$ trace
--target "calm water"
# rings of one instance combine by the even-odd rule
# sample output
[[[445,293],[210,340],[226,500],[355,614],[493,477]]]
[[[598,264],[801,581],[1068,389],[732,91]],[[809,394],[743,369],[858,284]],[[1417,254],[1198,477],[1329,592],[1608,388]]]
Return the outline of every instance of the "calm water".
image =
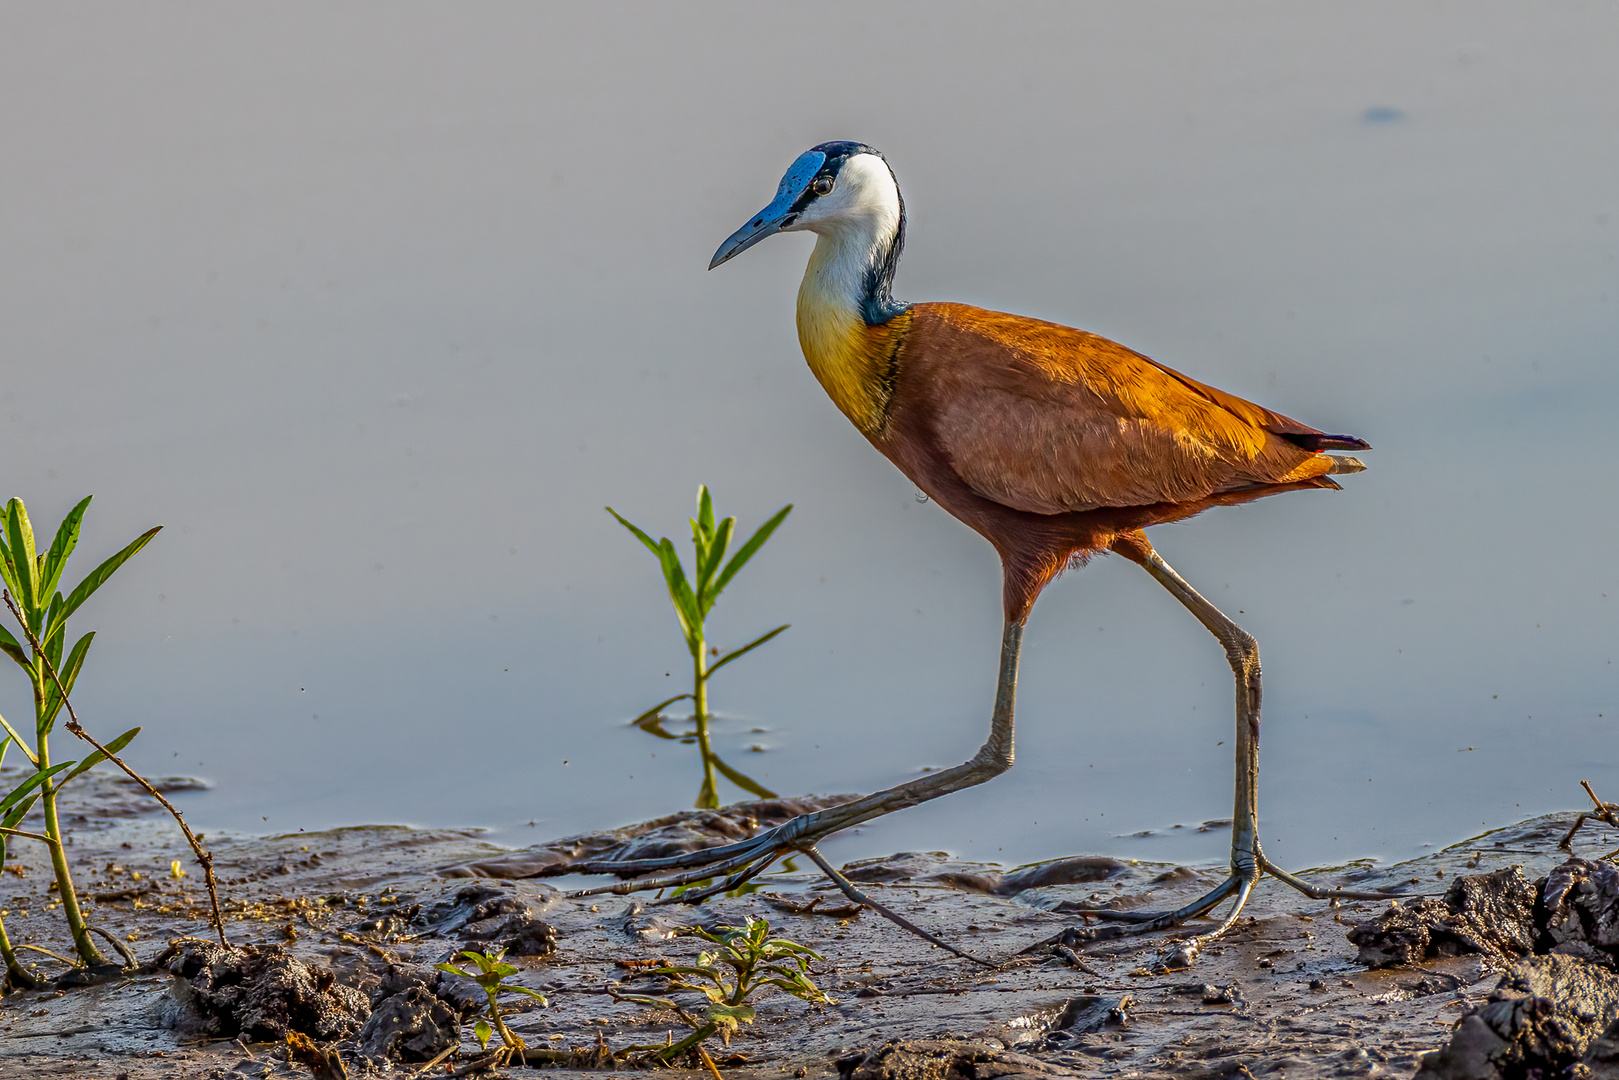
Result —
[[[782,621],[793,629],[714,680],[723,753],[779,791],[865,791],[969,756],[985,731],[999,632],[997,564],[986,544],[915,494],[828,403],[799,356],[791,312],[810,240],[780,237],[709,275],[712,249],[767,198],[795,154],[830,137],[867,140],[893,160],[912,215],[900,297],[959,300],[1080,325],[1329,431],[1354,431],[1377,446],[1343,492],[1295,494],[1156,531],[1166,559],[1260,638],[1266,664],[1262,836],[1284,864],[1397,855],[1582,799],[1580,777],[1619,798],[1615,454],[1619,326],[1619,12],[1608,4],[1526,8],[1399,3],[1354,6],[1105,4],[1002,7],[795,5],[96,7],[12,3],[0,47],[0,441],[6,484],[47,528],[83,493],[95,492],[78,571],[155,522],[168,527],[76,620],[101,632],[76,696],[86,721],[106,732],[147,725],[131,756],[149,770],[205,775],[218,785],[189,810],[204,827],[285,830],[372,821],[489,826],[509,844],[624,822],[688,805],[697,784],[693,756],[622,726],[676,687],[687,661],[651,559],[600,507],[678,537],[699,481],[750,528],[787,500],[799,508],[711,619],[715,643],[736,645]],[[1150,578],[1103,558],[1047,592],[1028,633],[1014,772],[838,842],[841,858],[923,846],[1012,861],[1079,852],[1219,859],[1225,836],[1163,829],[1229,814],[1231,687],[1219,648]],[[15,720],[29,710],[21,675],[0,681],[0,710]]]

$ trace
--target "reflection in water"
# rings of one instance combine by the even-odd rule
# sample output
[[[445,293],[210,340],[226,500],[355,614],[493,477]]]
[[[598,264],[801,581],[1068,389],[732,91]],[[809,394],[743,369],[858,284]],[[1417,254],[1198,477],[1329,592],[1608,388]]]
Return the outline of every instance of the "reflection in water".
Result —
[[[713,749],[709,732],[708,682],[715,673],[787,630],[787,625],[778,626],[745,645],[721,655],[719,649],[708,646],[705,621],[724,590],[767,541],[792,510],[790,503],[759,527],[727,561],[726,555],[735,530],[735,517],[717,519],[707,485],[698,487],[696,517],[688,519],[695,551],[690,573],[684,568],[672,541],[667,536],[654,542],[648,534],[609,508],[609,512],[659,560],[669,597],[693,662],[693,689],[660,702],[633,721],[632,725],[663,739],[698,745],[703,778],[694,807],[710,810],[719,806],[715,770],[746,792],[761,798],[776,798],[777,794],[725,763]],[[693,702],[690,733],[670,733],[661,710],[684,699]]]

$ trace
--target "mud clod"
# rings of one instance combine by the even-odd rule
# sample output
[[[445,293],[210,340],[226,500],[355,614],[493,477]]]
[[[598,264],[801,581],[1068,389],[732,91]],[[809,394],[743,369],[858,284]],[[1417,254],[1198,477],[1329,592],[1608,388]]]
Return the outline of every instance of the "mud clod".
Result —
[[[1533,911],[1536,891],[1516,865],[1492,873],[1458,877],[1442,900],[1430,897],[1393,905],[1379,916],[1355,925],[1347,933],[1348,939],[1359,948],[1358,962],[1375,969],[1419,963],[1430,957],[1480,953],[1503,965],[1531,951],[1535,938]]]
[[[281,1041],[293,1031],[325,1043],[346,1037],[359,1028],[371,1011],[365,994],[336,982],[336,975],[328,968],[303,964],[282,946],[250,946],[231,949],[198,939],[183,939],[172,944],[157,964],[176,978],[170,989],[191,1015],[177,1018],[176,1026],[191,1033],[259,1041]]]
[[[370,1058],[384,1058],[406,1062],[424,1062],[432,1059],[457,1041],[460,1015],[423,985],[415,985],[404,991],[385,998],[365,1023],[359,1034],[360,1054]]]
[[[1550,951],[1611,962],[1619,959],[1619,867],[1611,863],[1572,858],[1551,871],[1544,883],[1537,915],[1543,932],[1542,945]]]
[[[1026,1055],[1001,1049],[989,1043],[949,1039],[921,1039],[917,1040],[895,1040],[868,1054],[851,1056],[838,1062],[841,1080],[990,1080],[994,1078],[1028,1076],[1049,1077],[1078,1075],[1074,1070]]]
[[[1500,981],[1486,1003],[1462,1016],[1447,1047],[1424,1056],[1417,1080],[1517,1080],[1588,1077],[1594,1075],[1580,1061],[1619,1017],[1619,977],[1603,967],[1578,958],[1565,956],[1536,956],[1519,961]]]
[[[547,956],[555,952],[558,938],[555,928],[528,912],[524,911],[498,920],[491,920],[485,925],[470,926],[462,931],[462,948],[487,950],[494,943],[510,956]]]

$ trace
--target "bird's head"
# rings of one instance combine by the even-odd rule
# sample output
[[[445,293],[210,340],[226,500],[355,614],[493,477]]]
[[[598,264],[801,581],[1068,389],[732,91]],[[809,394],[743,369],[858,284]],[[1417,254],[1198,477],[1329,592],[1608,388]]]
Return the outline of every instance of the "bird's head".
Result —
[[[776,232],[806,230],[825,235],[847,233],[867,240],[872,248],[895,255],[903,234],[904,208],[893,172],[879,151],[860,142],[826,142],[800,154],[783,176],[774,200],[722,243],[710,263],[710,270]]]

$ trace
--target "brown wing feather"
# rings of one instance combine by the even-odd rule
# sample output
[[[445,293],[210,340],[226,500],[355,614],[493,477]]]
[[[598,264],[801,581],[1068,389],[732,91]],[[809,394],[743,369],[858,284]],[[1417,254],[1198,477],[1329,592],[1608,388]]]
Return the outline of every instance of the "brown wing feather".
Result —
[[[979,495],[1016,509],[1045,514],[1198,499],[1257,485],[1294,482],[1327,473],[1331,459],[1301,449],[1280,436],[1317,433],[1313,429],[1233,395],[1205,386],[1109,340],[1057,324],[955,304],[919,304],[898,358],[901,376],[896,392],[925,404],[932,415],[933,435],[962,480]]]

